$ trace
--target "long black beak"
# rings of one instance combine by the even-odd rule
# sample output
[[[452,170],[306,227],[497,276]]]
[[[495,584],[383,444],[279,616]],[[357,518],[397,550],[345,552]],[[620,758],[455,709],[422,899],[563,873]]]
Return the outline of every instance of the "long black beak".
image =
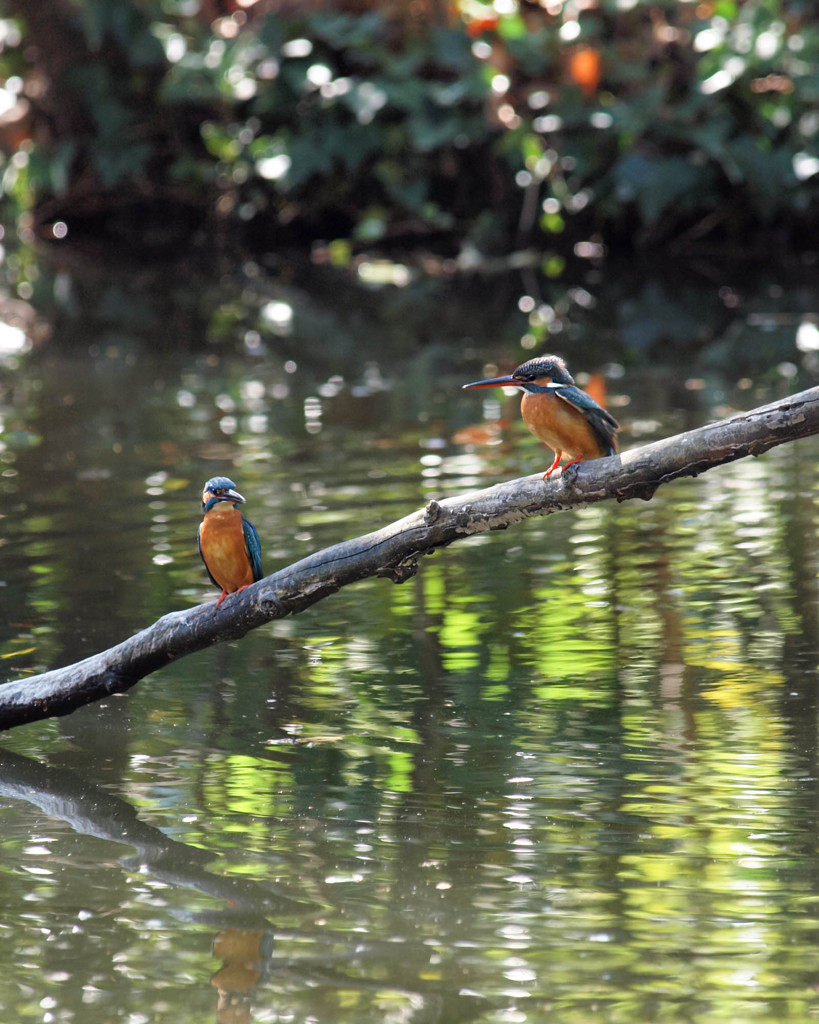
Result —
[[[245,504],[246,500],[236,489],[231,489],[217,494],[208,491],[203,494],[202,508],[205,512],[216,505],[221,502],[240,503]]]
[[[512,375],[505,375],[497,377],[474,382],[463,385],[461,389],[471,389],[495,387],[510,386],[520,386],[520,382],[514,379]]]

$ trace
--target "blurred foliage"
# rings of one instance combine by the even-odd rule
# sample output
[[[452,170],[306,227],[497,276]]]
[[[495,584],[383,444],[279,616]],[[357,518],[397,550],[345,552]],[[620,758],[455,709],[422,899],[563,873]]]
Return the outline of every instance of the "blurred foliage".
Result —
[[[60,235],[59,222],[170,240],[181,227],[227,225],[264,249],[324,239],[328,260],[344,263],[354,246],[423,240],[428,247],[504,251],[524,245],[596,256],[607,246],[659,246],[812,244],[819,166],[819,33],[810,4],[783,0],[713,0],[694,3],[541,0],[404,4],[248,2],[60,0],[45,9],[37,0],[3,0],[0,36],[2,189],[7,218],[17,215],[24,230]]]

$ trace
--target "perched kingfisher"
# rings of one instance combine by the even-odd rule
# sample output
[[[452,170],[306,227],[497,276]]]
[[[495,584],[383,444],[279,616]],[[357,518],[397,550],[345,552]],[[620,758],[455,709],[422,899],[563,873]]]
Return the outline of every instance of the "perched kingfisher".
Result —
[[[533,358],[516,368],[510,374],[463,385],[465,389],[511,386],[520,387],[524,392],[521,404],[521,416],[530,432],[555,452],[554,464],[544,473],[544,480],[557,468],[564,454],[570,457],[563,470],[582,460],[612,455],[616,452],[616,433],[619,429],[619,423],[589,395],[577,387],[563,360],[555,355]]]
[[[247,501],[236,489],[234,482],[226,477],[216,476],[206,482],[202,497],[203,520],[198,530],[198,548],[211,581],[222,590],[217,606],[221,605],[229,593],[239,592],[262,578],[261,547],[257,530],[243,515],[238,506]]]

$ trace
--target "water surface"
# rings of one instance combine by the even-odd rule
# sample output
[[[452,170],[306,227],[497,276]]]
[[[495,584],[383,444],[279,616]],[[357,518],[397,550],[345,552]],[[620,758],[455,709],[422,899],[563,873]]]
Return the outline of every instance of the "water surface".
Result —
[[[1,1006],[16,1021],[488,1022],[804,1022],[819,1014],[816,646],[817,642],[817,442],[811,438],[661,489],[650,503],[604,504],[468,539],[424,560],[417,576],[400,587],[379,579],[350,587],[301,614],[182,660],[116,699],[0,737]],[[603,372],[627,447],[814,384],[817,367],[796,329],[817,305],[813,286],[756,281],[744,291],[725,276],[596,272],[561,285],[531,273],[491,280],[429,279],[371,289],[328,273],[295,274],[251,262],[214,275],[145,268],[135,289],[133,268],[60,267],[43,260],[31,296],[37,343],[2,356],[0,651],[7,679],[84,658],[175,609],[215,598],[194,549],[202,482],[218,471],[236,479],[263,540],[266,571],[406,515],[429,499],[547,468],[549,455],[524,432],[513,401],[459,391],[492,363],[507,368],[540,351],[559,350],[577,371]]]

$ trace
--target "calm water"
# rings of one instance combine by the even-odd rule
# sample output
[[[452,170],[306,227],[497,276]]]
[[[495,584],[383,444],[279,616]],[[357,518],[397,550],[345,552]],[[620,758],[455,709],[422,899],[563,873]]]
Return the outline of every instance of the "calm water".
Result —
[[[370,580],[235,643],[189,657],[106,704],[0,735],[0,1007],[14,1022],[307,1022],[311,1024],[587,1022],[805,1022],[819,1017],[819,784],[816,683],[818,442],[810,439],[662,489],[650,503],[596,506],[462,542],[428,559],[406,585]],[[220,471],[236,479],[263,539],[266,571],[405,515],[428,499],[545,468],[549,455],[525,434],[512,404],[458,390],[493,362],[507,368],[540,351],[559,350],[576,370],[607,372],[609,401],[628,447],[819,381],[811,332],[798,324],[819,308],[817,287],[701,274],[599,271],[556,283],[531,272],[491,280],[416,279],[399,288],[251,263],[219,268],[120,267],[41,258],[22,270],[24,303],[7,290],[2,319],[24,318],[34,345],[0,332],[1,650],[5,679],[71,662],[114,643],[168,611],[215,598],[194,549],[202,481]]]

